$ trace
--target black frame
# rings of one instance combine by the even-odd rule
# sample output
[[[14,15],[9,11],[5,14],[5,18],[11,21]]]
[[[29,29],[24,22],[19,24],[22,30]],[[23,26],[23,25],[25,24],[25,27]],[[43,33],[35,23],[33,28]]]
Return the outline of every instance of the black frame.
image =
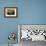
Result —
[[[4,7],[4,17],[7,18],[17,18],[18,16],[18,7]],[[6,16],[5,13],[5,9],[8,8],[15,8],[16,10],[16,16]]]

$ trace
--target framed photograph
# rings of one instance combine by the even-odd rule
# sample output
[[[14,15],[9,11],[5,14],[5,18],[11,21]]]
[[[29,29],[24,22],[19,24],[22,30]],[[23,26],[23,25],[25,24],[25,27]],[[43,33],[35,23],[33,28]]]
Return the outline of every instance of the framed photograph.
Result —
[[[4,16],[7,17],[14,18],[12,17],[17,17],[18,15],[18,8],[16,7],[5,7],[4,10]]]

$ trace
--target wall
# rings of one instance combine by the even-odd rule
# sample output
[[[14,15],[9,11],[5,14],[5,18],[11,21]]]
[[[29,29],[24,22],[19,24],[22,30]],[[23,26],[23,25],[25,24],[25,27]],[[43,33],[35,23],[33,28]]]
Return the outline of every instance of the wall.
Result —
[[[46,24],[46,0],[0,0],[0,44],[7,44],[8,42],[8,41],[7,37],[10,32],[16,32],[17,33],[18,32],[17,28],[17,24]],[[4,7],[18,7],[18,18],[4,18]],[[17,38],[16,41],[17,43]]]

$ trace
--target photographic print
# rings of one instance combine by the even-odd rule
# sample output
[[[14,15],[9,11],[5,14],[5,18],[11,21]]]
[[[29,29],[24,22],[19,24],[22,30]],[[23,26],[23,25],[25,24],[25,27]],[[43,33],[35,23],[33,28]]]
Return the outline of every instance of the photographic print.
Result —
[[[5,7],[4,10],[4,16],[7,17],[17,17],[18,15],[18,8],[16,7]]]
[[[18,29],[20,32],[20,42],[21,40],[25,40],[38,41],[46,41],[46,25],[28,25],[24,24],[26,25],[20,25],[19,24]],[[20,29],[19,30],[19,28],[20,28]]]

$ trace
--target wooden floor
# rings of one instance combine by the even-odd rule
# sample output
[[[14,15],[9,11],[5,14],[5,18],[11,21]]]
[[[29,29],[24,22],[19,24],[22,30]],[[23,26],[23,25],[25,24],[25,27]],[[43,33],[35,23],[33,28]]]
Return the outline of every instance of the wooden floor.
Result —
[[[42,41],[36,41],[32,42],[31,40],[26,41],[22,40],[21,41],[19,46],[46,46],[46,42]]]
[[[21,40],[19,44],[12,45],[15,46],[46,46],[46,42],[39,41],[33,42],[30,40],[27,41]],[[0,44],[0,46],[8,46],[8,44]],[[11,45],[10,44],[10,46],[11,46]]]

